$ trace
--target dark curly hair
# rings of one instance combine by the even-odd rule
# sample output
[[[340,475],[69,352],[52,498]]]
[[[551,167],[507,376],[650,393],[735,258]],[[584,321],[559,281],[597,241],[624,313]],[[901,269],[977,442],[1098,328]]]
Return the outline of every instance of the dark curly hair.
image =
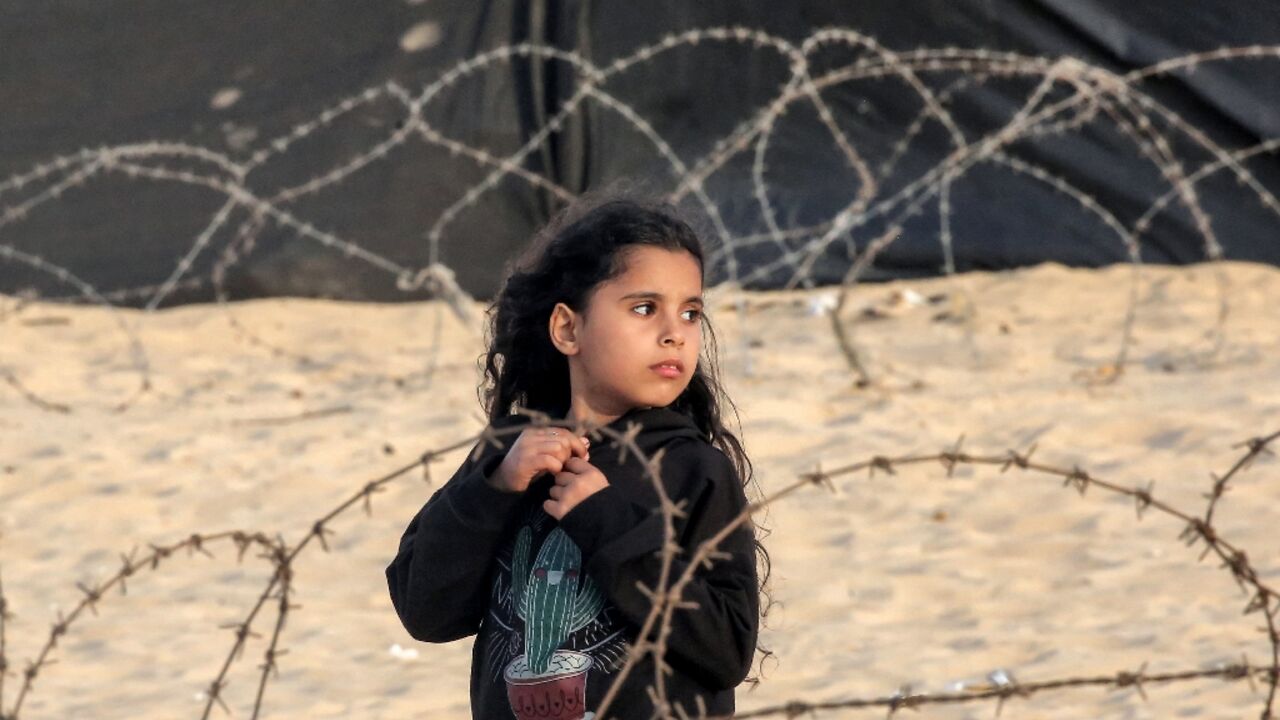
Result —
[[[670,203],[633,196],[615,189],[601,194],[585,193],[560,211],[535,234],[527,250],[506,268],[506,279],[488,307],[481,402],[491,424],[510,414],[517,405],[560,418],[569,415],[571,393],[568,360],[552,343],[548,331],[548,319],[557,302],[563,302],[578,313],[584,312],[597,285],[624,274],[627,246],[645,245],[692,253],[706,278],[703,247],[697,234]],[[733,463],[746,489],[749,485],[761,496],[751,463],[739,439],[721,423],[722,402],[738,411],[719,383],[715,335],[707,313],[699,313],[710,344],[704,344],[691,381],[669,408],[688,416]],[[755,541],[757,563],[762,569],[759,589],[768,601],[760,607],[762,622],[774,602],[767,586],[772,567],[769,555],[757,534]],[[756,641],[762,659],[774,654]],[[763,531],[752,516],[752,527]],[[759,678],[749,677],[745,681],[755,684]]]

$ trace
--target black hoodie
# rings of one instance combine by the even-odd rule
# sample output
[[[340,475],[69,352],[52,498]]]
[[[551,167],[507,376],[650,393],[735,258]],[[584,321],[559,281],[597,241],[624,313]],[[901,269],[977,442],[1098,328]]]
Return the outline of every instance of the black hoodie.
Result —
[[[457,471],[424,505],[403,533],[396,557],[385,570],[393,605],[410,636],[425,642],[446,642],[474,635],[470,694],[473,719],[578,718],[599,706],[652,604],[636,585],[657,586],[664,535],[657,493],[632,452],[619,464],[620,449],[612,438],[592,444],[590,460],[610,483],[571,509],[559,523],[541,509],[554,477],[544,472],[522,493],[505,493],[486,484],[519,434],[513,431],[500,437],[501,450],[488,443],[477,460],[470,453]],[[752,531],[749,522],[741,524],[717,548],[730,556],[698,570],[682,596],[699,607],[675,612],[664,659],[673,671],[666,678],[666,697],[689,713],[732,714],[735,688],[749,673],[757,635],[758,591]],[[635,442],[648,456],[665,447],[660,469],[665,490],[674,502],[684,500],[687,517],[674,521],[681,551],[671,567],[669,583],[682,574],[699,543],[730,523],[748,504],[732,462],[684,415],[666,407],[632,409],[607,426],[622,433],[634,422],[641,426]],[[648,655],[630,673],[607,713],[611,719],[649,718],[653,711],[645,688],[654,682],[654,660]],[[529,423],[526,415],[510,415],[492,424],[497,429]]]

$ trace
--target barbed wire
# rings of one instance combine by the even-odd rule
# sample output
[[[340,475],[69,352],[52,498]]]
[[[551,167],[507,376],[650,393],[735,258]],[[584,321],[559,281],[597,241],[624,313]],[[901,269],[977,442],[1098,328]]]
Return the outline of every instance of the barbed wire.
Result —
[[[955,264],[954,189],[975,166],[994,165],[1036,182],[1073,202],[1113,237],[1133,268],[1114,359],[1076,376],[1088,383],[1115,383],[1128,365],[1141,278],[1140,243],[1172,205],[1189,214],[1206,260],[1214,264],[1226,257],[1196,188],[1205,180],[1227,172],[1267,211],[1280,218],[1280,201],[1244,163],[1280,148],[1280,139],[1266,139],[1246,148],[1227,148],[1141,88],[1151,78],[1192,70],[1206,63],[1280,59],[1280,46],[1249,46],[1185,55],[1119,75],[1080,60],[977,49],[925,48],[899,52],[849,28],[823,28],[796,44],[757,29],[724,27],[684,31],[600,66],[575,52],[529,43],[502,46],[462,61],[416,92],[390,81],[340,100],[241,158],[185,142],[153,141],[80,149],[0,180],[0,236],[12,232],[35,213],[108,179],[162,184],[212,194],[221,201],[168,274],[136,287],[104,291],[42,253],[0,241],[0,258],[71,289],[71,295],[42,295],[31,288],[12,288],[12,306],[0,306],[0,323],[24,323],[37,301],[104,306],[127,343],[138,386],[109,409],[123,413],[152,391],[151,368],[135,312],[119,305],[141,300],[143,312],[155,311],[178,290],[209,288],[236,337],[271,357],[316,368],[329,375],[360,374],[398,385],[433,379],[446,313],[474,332],[475,301],[462,290],[439,250],[460,218],[513,178],[569,203],[575,195],[524,162],[589,103],[606,110],[642,137],[665,167],[672,203],[690,199],[713,224],[708,264],[726,268],[719,287],[740,309],[743,368],[751,374],[751,332],[745,295],[733,291],[784,272],[786,289],[811,285],[823,254],[840,248],[852,260],[829,314],[833,334],[861,387],[883,387],[885,370],[869,366],[854,338],[858,318],[847,312],[854,287],[912,220],[936,204],[942,274],[964,281]],[[1023,682],[1005,674],[957,693],[918,693],[905,685],[889,696],[817,701],[807,699],[741,713],[737,717],[796,716],[850,708],[900,708],[997,699],[997,715],[1006,701],[1053,688],[1132,687],[1145,699],[1144,686],[1208,679],[1268,684],[1261,717],[1272,718],[1280,662],[1277,591],[1262,581],[1243,549],[1223,539],[1213,523],[1215,507],[1235,475],[1267,449],[1280,433],[1245,441],[1248,452],[1214,482],[1204,514],[1186,513],[1152,497],[1152,486],[1129,489],[1082,471],[1030,462],[1032,451],[975,457],[955,447],[935,455],[873,458],[828,472],[816,471],[762,501],[694,552],[685,574],[673,575],[675,525],[682,511],[657,482],[661,459],[640,452],[631,426],[624,434],[598,428],[640,459],[660,496],[666,537],[661,581],[648,591],[653,609],[597,716],[603,720],[620,684],[646,656],[654,658],[653,696],[662,718],[706,717],[705,709],[674,707],[667,700],[663,670],[667,634],[692,574],[721,558],[715,545],[753,513],[793,493],[860,471],[892,473],[911,464],[987,464],[1056,476],[1083,495],[1090,486],[1133,497],[1139,520],[1150,507],[1182,523],[1181,541],[1205,545],[1200,561],[1212,553],[1251,596],[1244,614],[1263,613],[1271,662],[1253,665],[1247,657],[1218,668],[1147,673],[1145,664],[1136,669]],[[260,236],[271,227],[378,270],[402,293],[425,292],[435,299],[430,358],[419,372],[380,376],[358,361],[326,359],[281,344],[242,322],[226,285],[230,271],[251,262]],[[44,645],[22,671],[14,705],[5,711],[6,626],[12,618],[0,578],[0,720],[18,720],[38,676],[54,663],[57,643],[114,588],[186,550],[188,559],[228,544],[271,564],[272,575],[243,620],[225,626],[235,638],[218,672],[202,692],[204,718],[226,703],[233,665],[243,657],[249,637],[263,638],[262,623],[272,623],[258,674],[251,716],[261,716],[268,682],[278,676],[286,618],[298,605],[290,601],[295,558],[315,540],[326,553],[333,523],[358,503],[371,515],[373,494],[419,470],[430,483],[430,463],[474,442],[498,444],[503,433],[487,428],[478,435],[441,448],[367,483],[311,526],[293,546],[278,533],[242,530],[192,535],[139,557],[135,546],[112,577],[98,584],[75,584],[83,597],[68,616],[59,613]],[[702,154],[686,158],[634,105],[608,88],[611,78],[670,52],[706,43],[736,43],[779,56],[789,71],[773,97]],[[425,231],[424,257],[399,262],[307,219],[296,206],[418,141],[471,161],[488,174],[460,194]],[[517,59],[563,62],[576,76],[575,92],[517,150],[505,153],[461,142],[427,120],[427,110],[448,91]],[[1133,220],[1054,171],[1014,152],[1029,143],[1104,126],[1120,135],[1167,185]],[[811,107],[858,184],[848,203],[827,219],[804,226],[790,224],[771,180],[770,157],[789,113]],[[885,78],[900,81],[921,105],[877,164],[874,139],[849,136],[825,96],[848,83]],[[257,172],[322,132],[337,132],[344,117],[386,103],[401,114],[392,131],[319,173],[267,188]],[[992,79],[1016,79],[1034,83],[1011,116],[994,128],[971,128],[952,114],[955,100]],[[755,228],[730,228],[708,183],[740,156],[750,159],[752,193],[760,214]],[[1206,349],[1187,352],[1186,363],[1211,363],[1224,345],[1230,286],[1225,273],[1217,272],[1218,310]],[[0,380],[40,412],[73,413],[76,405],[46,396],[0,361]],[[932,123],[945,132],[947,153],[916,176],[902,163]],[[858,58],[825,71],[815,66],[818,51],[835,46],[853,49]],[[346,410],[335,408],[249,422],[278,424]],[[774,256],[745,268],[740,257],[764,249]],[[210,261],[207,274],[196,274],[202,257]]]
[[[238,336],[277,357],[341,373],[366,373],[358,363],[319,361],[300,351],[283,348],[236,320],[224,282],[227,272],[250,255],[254,237],[270,225],[386,273],[398,291],[441,297],[463,325],[475,329],[474,303],[441,260],[440,248],[455,220],[512,177],[568,203],[575,195],[544,175],[525,168],[524,162],[590,100],[639,133],[666,166],[672,188],[665,198],[676,203],[690,195],[715,229],[707,263],[724,267],[726,288],[745,287],[783,271],[790,275],[784,287],[812,286],[814,265],[832,246],[843,245],[852,262],[840,283],[839,298],[831,315],[832,330],[861,386],[882,382],[862,358],[854,337],[856,318],[845,318],[848,292],[927,204],[936,203],[943,275],[955,276],[952,188],[976,166],[989,163],[1031,178],[1070,199],[1117,237],[1134,269],[1114,360],[1075,377],[1090,383],[1116,382],[1128,364],[1141,274],[1139,240],[1174,200],[1191,215],[1207,261],[1223,260],[1223,249],[1195,188],[1205,179],[1227,170],[1268,211],[1280,218],[1280,201],[1242,162],[1277,149],[1276,138],[1242,149],[1225,149],[1178,113],[1139,88],[1147,80],[1213,63],[1280,59],[1280,44],[1222,48],[1168,59],[1119,75],[1073,57],[1053,58],[983,49],[933,48],[893,51],[871,36],[849,28],[821,27],[798,44],[756,29],[738,26],[695,29],[669,36],[601,65],[573,51],[528,42],[501,46],[458,62],[416,93],[391,80],[342,99],[238,160],[218,150],[182,142],[150,141],[83,149],[50,159],[0,181],[0,235],[45,206],[106,177],[149,181],[215,193],[222,202],[163,281],[104,292],[43,255],[0,241],[0,258],[75,289],[75,295],[47,295],[52,302],[88,302],[114,309],[122,302],[145,297],[144,310],[153,311],[177,289],[215,286],[215,298]],[[667,53],[706,43],[737,44],[775,54],[787,63],[789,74],[774,97],[700,156],[685,159],[636,107],[606,88],[612,78]],[[415,139],[468,159],[489,174],[463,191],[426,230],[425,257],[418,267],[399,262],[308,221],[289,206],[341,183]],[[447,91],[517,59],[564,63],[576,76],[575,92],[514,152],[503,154],[450,137],[426,120],[426,110]],[[1082,188],[1034,161],[1011,154],[1012,146],[1086,130],[1104,120],[1161,174],[1169,188],[1130,223]],[[827,220],[807,227],[785,227],[774,205],[768,157],[781,120],[804,105],[811,105],[858,184],[853,199]],[[847,83],[877,78],[897,78],[922,106],[876,168],[868,160],[872,138],[850,138],[823,96]],[[302,140],[336,128],[340,121],[383,102],[404,112],[389,134],[321,172],[274,189],[257,186],[255,171],[287,156]],[[960,93],[991,78],[1020,78],[1036,81],[1023,103],[1003,125],[972,138],[949,108]],[[705,183],[743,153],[750,153],[752,192],[764,232],[733,233]],[[901,161],[931,121],[946,131],[950,153],[916,177],[903,174]],[[1189,352],[1183,360],[1195,366],[1213,362],[1224,345],[1229,289],[1225,275],[1217,275],[1219,311],[1206,350]],[[116,325],[127,339],[139,382],[134,393],[113,407],[122,413],[151,389],[149,362],[134,329],[121,318]],[[74,405],[47,398],[22,382],[15,370],[1,366],[7,384],[43,411],[72,412]],[[813,73],[817,53],[829,47],[847,47],[862,56],[819,75]],[[205,277],[194,275],[197,263],[242,215],[242,221]],[[741,268],[739,254],[769,246],[776,257]],[[752,327],[744,326],[740,351],[749,374]],[[1212,158],[1197,167],[1178,143],[1187,143]],[[925,79],[937,77],[946,83],[937,90]],[[407,376],[383,378],[402,385]]]
[[[1268,692],[1259,718],[1271,719],[1280,672],[1279,592],[1262,580],[1243,549],[1225,539],[1213,524],[1213,512],[1234,478],[1263,454],[1275,455],[1268,447],[1280,434],[1252,437],[1231,447],[1248,449],[1222,476],[1215,475],[1203,516],[1182,511],[1154,496],[1154,482],[1130,488],[1099,478],[1077,465],[1067,468],[1032,461],[1035,444],[1022,453],[1011,449],[996,455],[975,455],[963,451],[963,434],[951,448],[934,454],[891,457],[881,455],[835,468],[802,473],[795,482],[757,501],[692,551],[683,573],[673,575],[675,557],[687,551],[677,543],[676,520],[684,515],[681,504],[669,498],[661,481],[662,450],[648,455],[634,442],[642,428],[632,420],[623,432],[604,426],[576,424],[532,410],[517,408],[534,426],[571,425],[576,433],[614,440],[622,463],[629,453],[637,459],[656,492],[665,526],[661,569],[655,587],[639,587],[651,600],[651,609],[596,713],[604,720],[619,688],[646,655],[654,658],[655,675],[649,689],[660,717],[665,719],[710,718],[704,708],[681,708],[665,700],[666,642],[676,611],[696,611],[696,604],[683,599],[683,591],[696,573],[726,556],[716,549],[730,534],[764,508],[810,486],[834,490],[833,479],[866,471],[870,480],[877,471],[894,476],[904,466],[940,463],[950,478],[959,464],[999,466],[1001,474],[1012,468],[1059,477],[1083,497],[1090,487],[1133,498],[1138,521],[1151,508],[1184,523],[1178,538],[1189,547],[1204,542],[1199,562],[1214,552],[1239,586],[1251,595],[1243,614],[1262,613],[1271,655],[1270,664],[1254,665],[1243,655],[1240,662],[1213,668],[1147,674],[1145,663],[1136,670],[1026,682],[1014,680],[1009,672],[996,673],[990,684],[973,685],[954,693],[913,693],[907,685],[890,696],[813,702],[798,700],[741,714],[736,717],[796,716],[834,709],[885,707],[891,715],[901,708],[997,699],[997,714],[1009,698],[1028,698],[1043,690],[1100,686],[1135,689],[1146,700],[1145,685],[1217,678],[1227,681],[1267,682]],[[496,429],[488,425],[477,435],[421,454],[418,459],[370,481],[316,521],[297,544],[290,546],[282,536],[241,530],[193,535],[170,545],[148,544],[152,553],[138,558],[137,547],[121,557],[122,567],[106,581],[92,586],[76,583],[83,597],[66,618],[61,612],[37,658],[26,665],[13,709],[4,712],[4,679],[9,666],[6,654],[6,626],[11,617],[0,577],[0,720],[17,720],[41,670],[56,662],[51,653],[86,608],[96,615],[96,607],[117,584],[126,595],[126,579],[145,569],[154,570],[182,549],[212,557],[209,546],[230,542],[236,546],[238,563],[255,546],[275,570],[244,621],[218,626],[233,631],[235,639],[218,673],[203,691],[206,704],[201,718],[208,718],[215,703],[230,713],[223,696],[232,664],[241,657],[248,637],[262,637],[252,629],[254,621],[270,600],[276,600],[276,620],[263,656],[251,717],[259,718],[268,681],[286,651],[279,644],[288,613],[300,607],[288,601],[295,559],[314,540],[328,553],[327,536],[335,533],[330,524],[359,503],[371,517],[373,495],[420,468],[427,483],[432,484],[431,463],[454,450],[474,445],[473,460],[491,445],[503,450],[502,437],[522,431],[523,426]]]
[[[1177,538],[1190,547],[1201,541],[1206,545],[1198,561],[1215,552],[1241,589],[1252,594],[1242,614],[1262,613],[1271,656],[1269,665],[1252,666],[1245,655],[1240,662],[1211,670],[1189,670],[1147,675],[1145,663],[1135,671],[1121,671],[1105,676],[1063,678],[1023,684],[1006,675],[997,675],[993,686],[975,685],[960,693],[912,693],[909,687],[900,688],[893,696],[812,703],[797,701],[748,713],[738,713],[735,717],[797,716],[819,710],[867,707],[886,707],[891,717],[898,709],[934,703],[947,704],[998,698],[997,716],[1005,701],[1014,696],[1028,698],[1040,690],[1090,686],[1135,687],[1146,701],[1143,683],[1162,683],[1209,678],[1248,680],[1253,690],[1255,676],[1267,681],[1268,691],[1259,718],[1270,720],[1280,679],[1280,632],[1276,623],[1280,608],[1280,593],[1260,580],[1245,551],[1225,540],[1212,524],[1212,513],[1234,476],[1263,454],[1275,455],[1267,446],[1280,437],[1279,430],[1266,436],[1254,436],[1231,447],[1248,449],[1223,476],[1212,475],[1214,482],[1203,518],[1176,508],[1153,496],[1154,480],[1143,486],[1129,488],[1097,478],[1077,465],[1067,468],[1031,462],[1034,444],[1024,454],[1011,449],[1001,455],[979,456],[962,452],[963,434],[951,449],[931,455],[892,458],[880,455],[829,471],[817,470],[761,502],[753,503],[732,523],[698,547],[690,563],[691,568],[714,561],[715,548],[729,532],[761,508],[805,486],[818,485],[834,490],[833,478],[866,470],[870,479],[877,470],[892,475],[903,465],[938,462],[943,465],[949,478],[959,464],[1000,466],[1001,474],[1012,468],[1062,477],[1064,486],[1076,489],[1082,498],[1091,486],[1133,498],[1138,519],[1151,508],[1186,523]],[[695,717],[687,710],[663,716],[673,718]],[[678,601],[679,593],[668,591],[667,607]],[[680,587],[690,579],[682,576],[672,587]],[[712,718],[702,711],[697,717]]]

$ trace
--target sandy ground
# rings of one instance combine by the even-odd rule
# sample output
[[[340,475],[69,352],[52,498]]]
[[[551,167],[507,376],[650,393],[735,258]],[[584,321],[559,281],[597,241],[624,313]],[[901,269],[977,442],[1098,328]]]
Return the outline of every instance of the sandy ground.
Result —
[[[8,384],[0,384],[0,574],[12,617],[4,628],[11,667],[0,712],[10,711],[25,663],[36,656],[58,616],[120,567],[120,553],[232,528],[280,534],[290,542],[371,479],[482,428],[475,391],[481,335],[432,303],[375,306],[316,301],[274,300],[175,309],[152,314],[34,304],[0,321],[0,361],[33,395],[72,407],[70,414],[43,410]],[[766,493],[821,464],[826,470],[871,457],[940,452],[965,434],[964,449],[985,455],[1038,444],[1035,459],[1131,487],[1154,481],[1156,498],[1201,514],[1213,472],[1224,473],[1244,451],[1231,445],[1280,428],[1280,270],[1246,263],[1144,269],[1129,367],[1117,384],[1089,388],[1072,375],[1112,359],[1119,345],[1131,268],[1084,271],[1057,266],[856,288],[852,307],[881,306],[889,316],[856,327],[870,367],[893,390],[856,389],[824,316],[830,290],[749,294],[746,316],[723,294],[713,307],[726,383],[738,406],[741,433]],[[887,696],[904,683],[928,692],[1002,668],[1023,681],[1113,674],[1120,670],[1174,671],[1270,657],[1257,615],[1241,615],[1246,599],[1228,573],[1177,539],[1182,524],[1153,511],[1137,521],[1132,500],[1094,488],[1082,497],[1052,476],[961,465],[950,479],[938,464],[838,478],[836,495],[813,487],[772,507],[766,518],[776,601],[761,638],[775,654],[754,691],[738,690],[743,711],[786,701]],[[467,718],[470,639],[439,646],[409,639],[391,608],[383,574],[405,524],[433,490],[415,472],[376,496],[371,517],[358,507],[335,520],[328,554],[314,545],[299,556],[279,675],[266,688],[266,718]],[[23,706],[21,718],[199,718],[207,688],[233,645],[228,624],[241,622],[267,583],[270,565],[227,544],[141,572],[72,625]],[[1202,680],[1136,690],[1076,689],[1050,691],[1004,705],[1004,718],[1258,718],[1263,699],[1242,683]],[[1266,583],[1278,586],[1279,460],[1265,457],[1233,482],[1215,517],[1221,534],[1244,549]],[[255,637],[232,669],[226,695],[233,717],[249,717],[265,642]],[[1178,363],[1181,353],[1207,347],[1218,311],[1216,272],[1229,279],[1225,346],[1208,369]],[[140,379],[117,319],[136,326],[151,368],[152,390],[121,415],[109,407],[129,397]],[[914,718],[991,718],[995,703],[924,707]],[[958,302],[963,287],[977,312],[968,324],[932,319]],[[461,450],[435,467],[439,482],[461,461]],[[826,713],[818,717],[884,717],[877,709]],[[952,298],[913,306],[906,291]],[[253,627],[266,637],[276,615],[268,611]],[[270,345],[308,356],[313,363],[271,351]],[[261,341],[249,342],[232,318]]]

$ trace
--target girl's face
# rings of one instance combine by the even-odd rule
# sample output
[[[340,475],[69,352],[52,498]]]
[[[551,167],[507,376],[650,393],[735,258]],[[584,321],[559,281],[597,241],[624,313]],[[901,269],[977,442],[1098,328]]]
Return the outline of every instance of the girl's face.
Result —
[[[561,302],[553,311],[550,326],[553,343],[569,358],[573,416],[606,423],[635,407],[663,407],[674,401],[687,386],[696,368],[701,344],[702,283],[701,269],[695,257],[688,252],[641,245],[625,249],[626,271],[621,275],[596,287],[584,314],[575,313]],[[659,367],[666,362],[675,362],[675,370]]]

